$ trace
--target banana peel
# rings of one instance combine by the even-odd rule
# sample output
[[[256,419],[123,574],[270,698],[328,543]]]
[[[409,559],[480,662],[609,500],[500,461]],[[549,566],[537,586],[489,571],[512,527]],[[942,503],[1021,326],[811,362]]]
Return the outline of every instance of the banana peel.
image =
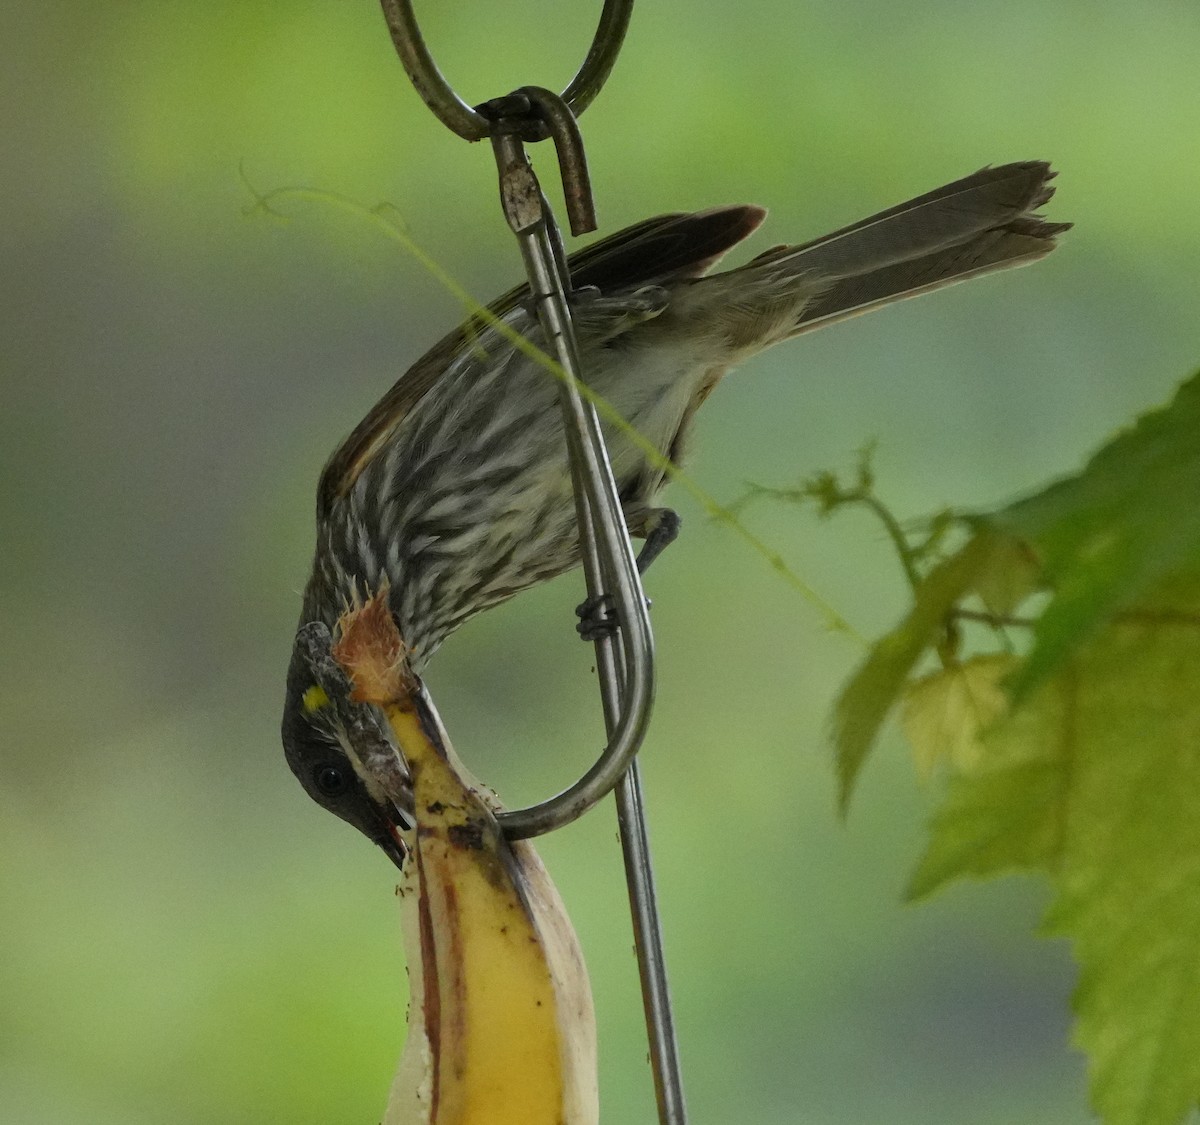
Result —
[[[398,890],[410,988],[408,1034],[391,1092],[383,1125],[596,1125],[598,1118],[596,1031],[590,986],[579,945],[561,900],[538,855],[527,841],[506,842],[497,822],[495,798],[470,778],[456,757],[424,686],[408,665],[383,592],[341,619],[334,655],[350,677],[355,699],[379,706],[385,713],[407,766],[415,801],[415,829],[400,833],[409,853]]]

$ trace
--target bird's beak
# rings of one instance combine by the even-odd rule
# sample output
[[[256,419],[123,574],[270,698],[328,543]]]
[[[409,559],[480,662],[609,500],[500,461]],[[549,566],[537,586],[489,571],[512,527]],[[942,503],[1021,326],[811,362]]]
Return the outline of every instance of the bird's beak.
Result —
[[[415,825],[410,815],[398,805],[392,805],[387,811],[383,812],[380,818],[382,822],[380,832],[374,837],[374,841],[392,861],[398,869],[403,869],[409,850],[404,840],[403,832],[412,830]]]
[[[408,851],[398,831],[389,826],[385,833],[375,840],[378,845],[399,870],[403,870]]]

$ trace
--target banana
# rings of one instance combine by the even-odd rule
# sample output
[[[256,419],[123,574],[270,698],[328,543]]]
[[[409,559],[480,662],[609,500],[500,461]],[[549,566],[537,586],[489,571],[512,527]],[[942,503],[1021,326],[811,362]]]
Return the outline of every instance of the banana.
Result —
[[[354,699],[382,707],[407,765],[415,801],[416,829],[400,833],[409,852],[398,892],[410,987],[408,1034],[389,1098],[384,1125],[595,1125],[598,1121],[596,1031],[590,986],[579,945],[555,886],[530,843],[505,841],[495,818],[496,802],[461,766],[422,683],[410,670],[383,593],[341,619],[334,655],[354,684]]]

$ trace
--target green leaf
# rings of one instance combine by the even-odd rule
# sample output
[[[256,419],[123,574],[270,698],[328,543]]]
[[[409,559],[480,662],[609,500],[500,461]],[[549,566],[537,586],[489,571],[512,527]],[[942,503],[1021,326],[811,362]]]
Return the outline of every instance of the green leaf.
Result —
[[[901,718],[902,728],[912,748],[918,772],[926,781],[932,776],[937,765],[943,759],[964,772],[977,769],[984,759],[983,733],[1009,710],[1009,696],[1002,683],[1019,663],[1009,653],[974,657],[931,674],[912,683],[905,693]]]
[[[1016,869],[1041,869],[1057,891],[1046,925],[1049,932],[1071,939],[1082,972],[1075,1000],[1077,1041],[1090,1055],[1093,1103],[1108,1125],[1176,1125],[1200,1099],[1200,565],[1162,582],[1071,654],[1058,671],[983,736],[983,757],[951,780],[945,805],[934,818],[930,843],[909,886],[910,897],[923,896],[959,875],[981,876]]]
[[[1090,1055],[1093,1102],[1109,1125],[1173,1125],[1200,1101],[1200,682],[1200,572],[1171,582],[1095,640],[1078,659],[1078,699],[1074,710],[1066,825],[1057,881],[1059,894],[1047,920],[1048,931],[1070,937],[1083,974],[1074,1002],[1078,1017],[1076,1040]]]
[[[911,900],[927,895],[959,876],[981,877],[1016,870],[1053,869],[1060,850],[1070,762],[1062,741],[1070,695],[1064,685],[1056,683],[1045,687],[1014,713],[982,734],[982,753],[950,779],[944,802],[931,823],[930,841],[907,888],[906,897]]]
[[[848,804],[854,782],[885,718],[904,690],[911,671],[924,652],[941,638],[949,610],[970,590],[978,575],[985,571],[994,552],[999,549],[1000,539],[984,530],[975,536],[961,551],[934,569],[917,590],[913,609],[898,627],[877,642],[838,698],[834,711],[833,736],[840,786],[840,802],[843,812]]]
[[[910,897],[926,895],[954,878],[1017,870],[1042,872],[1055,890],[1046,930],[1071,940],[1082,976],[1074,1001],[1077,1041],[1090,1057],[1092,1101],[1107,1125],[1177,1125],[1200,1101],[1200,380],[1199,375],[1183,385],[1171,405],[1151,413],[1100,450],[1080,473],[994,515],[971,518],[975,534],[961,552],[933,571],[917,588],[913,610],[901,625],[877,644],[839,699],[835,716],[842,807],[878,729],[897,698],[906,693],[906,727],[920,763],[948,762],[952,770],[944,803],[932,821],[930,841],[907,889]],[[1009,677],[1015,657],[991,654],[960,659],[945,630],[952,609],[970,593],[1005,617],[1036,588],[1049,588],[1052,598],[1033,628],[1033,647]],[[918,661],[935,645],[942,649],[945,670],[911,683]]]
[[[994,528],[1032,544],[1040,557],[1044,576],[1055,596],[1036,626],[1034,648],[1012,688],[1018,700],[1053,672],[1069,653],[1115,612],[1132,601],[1162,577],[1200,554],[1200,373],[1183,384],[1170,404],[1148,414],[1097,452],[1082,472],[984,519]]]

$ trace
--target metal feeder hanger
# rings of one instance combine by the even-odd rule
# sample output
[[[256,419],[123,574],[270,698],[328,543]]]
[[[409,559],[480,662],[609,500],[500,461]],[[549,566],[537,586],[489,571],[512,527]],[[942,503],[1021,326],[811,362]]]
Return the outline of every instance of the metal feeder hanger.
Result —
[[[582,140],[576,120],[602,88],[616,60],[629,23],[634,0],[605,0],[597,31],[582,66],[561,95],[532,85],[474,108],[461,99],[438,70],[421,35],[410,0],[380,0],[391,36],[409,78],[426,104],[449,129],[470,142],[490,137],[499,172],[501,201],[506,220],[517,237],[546,345],[566,374],[560,390],[588,597],[593,605],[609,602],[614,609],[615,629],[594,638],[608,744],[591,768],[572,786],[538,805],[499,813],[500,823],[508,838],[529,838],[557,829],[579,818],[611,791],[615,792],[660,1125],[686,1125],[686,1114],[649,846],[637,753],[648,726],[655,684],[653,636],[645,597],[595,408],[581,393],[582,373],[570,305],[571,282],[558,226],[523,147],[548,137],[554,140],[572,234],[577,236],[597,229]]]

